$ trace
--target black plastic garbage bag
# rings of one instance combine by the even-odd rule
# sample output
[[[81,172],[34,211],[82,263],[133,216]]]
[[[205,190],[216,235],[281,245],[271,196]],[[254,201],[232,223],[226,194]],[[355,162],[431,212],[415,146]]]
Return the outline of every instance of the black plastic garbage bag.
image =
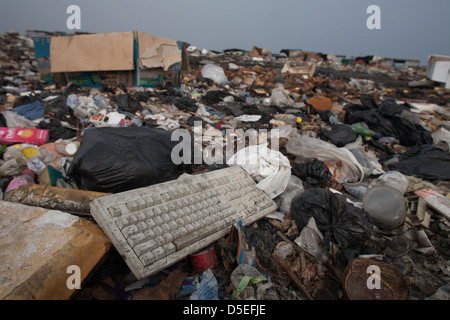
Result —
[[[16,108],[20,106],[30,104],[40,100],[42,96],[33,92],[31,94],[17,97],[15,101],[14,100],[13,108]]]
[[[140,102],[129,94],[127,93],[123,93],[125,94],[120,94],[113,96],[111,100],[115,102],[119,108],[119,109],[133,113],[137,112],[142,110],[142,105],[141,107]]]
[[[361,102],[363,106],[365,106],[369,108],[377,108],[377,103],[375,99],[371,96],[370,95],[362,94],[360,97]]]
[[[384,101],[377,107],[386,114],[392,115],[396,115],[400,116],[401,115],[403,111],[409,111],[409,107],[408,109],[405,105],[399,105],[395,100],[391,99],[388,99]]]
[[[347,260],[362,250],[366,241],[371,237],[373,229],[373,224],[367,212],[347,202],[346,197],[323,188],[311,188],[294,198],[291,203],[291,214],[300,232],[308,223],[310,218],[313,217],[319,230],[323,233],[325,247],[328,251],[330,248],[330,242],[341,246],[341,252],[348,257]],[[347,254],[351,251],[351,255]]]
[[[230,96],[233,98],[233,101],[240,102],[244,102],[242,99],[232,94],[225,91],[217,90],[211,90],[206,93],[202,98],[202,102],[209,106],[213,106],[213,105],[221,102],[226,98]]]
[[[356,141],[358,136],[350,126],[343,124],[339,124],[335,125],[332,125],[327,129],[324,128],[320,133],[318,137],[325,141],[329,141],[338,147],[343,147],[348,144]]]
[[[398,156],[398,162],[388,164],[389,170],[396,170],[404,174],[432,181],[437,180],[443,180],[447,181],[450,180],[450,154],[439,148],[432,145],[423,145],[414,147],[403,153]],[[380,161],[385,162],[393,157],[389,157],[388,159],[383,159]]]
[[[187,124],[192,127],[195,126],[196,122],[202,123],[201,124],[202,128],[205,128],[206,124],[209,124],[203,118],[196,116],[190,116],[187,120]]]
[[[66,140],[69,139],[75,138],[77,135],[77,131],[67,127],[63,126],[60,120],[56,118],[53,118],[49,120],[41,120],[36,128],[49,130],[48,141],[50,142],[54,142],[60,139]]]
[[[93,128],[86,130],[80,148],[76,154],[71,165],[68,170],[68,174],[77,184],[81,189],[111,193],[115,193],[155,184],[175,179],[182,173],[181,167],[174,164],[171,158],[172,149],[179,142],[171,141],[171,132],[161,129],[145,127],[115,127]]]
[[[347,107],[344,122],[347,124],[353,124],[359,122],[365,122],[371,130],[378,132],[383,136],[388,137],[394,137],[399,139],[401,145],[407,146],[411,146],[427,144],[432,144],[432,134],[420,125],[414,124],[407,119],[402,117],[400,114],[406,107],[397,105],[395,101],[391,100],[384,101],[383,103],[375,108],[373,106],[374,101],[369,100],[366,96],[363,100],[365,104],[352,104]]]
[[[332,176],[330,172],[326,166],[325,163],[315,158],[313,161],[305,163],[300,163],[292,165],[291,173],[299,178],[303,181],[315,187],[320,186],[326,183],[331,180]]]
[[[66,108],[67,104],[66,105],[67,97],[63,95],[56,95],[58,96],[54,98],[46,101],[43,100],[43,104],[45,108],[45,112],[48,113],[55,113]]]
[[[7,127],[7,121],[3,114],[1,112],[0,114],[0,127]]]
[[[174,104],[179,110],[183,110],[193,112],[195,113],[198,109],[197,103],[196,100],[186,96],[182,97],[175,99]]]
[[[134,99],[135,97],[138,101],[147,102],[151,96],[151,93],[147,92],[138,92],[140,91],[133,93]]]
[[[214,105],[214,108],[227,115],[227,116],[231,115],[236,117],[240,116],[244,114],[244,111],[241,109],[243,108],[243,104],[239,102],[226,102],[228,103],[217,104],[219,105]]]

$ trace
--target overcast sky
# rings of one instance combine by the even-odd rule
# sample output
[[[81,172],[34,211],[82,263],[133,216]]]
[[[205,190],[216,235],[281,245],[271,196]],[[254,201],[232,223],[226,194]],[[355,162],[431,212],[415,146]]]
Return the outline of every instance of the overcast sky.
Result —
[[[344,54],[348,56],[379,55],[383,57],[417,59],[424,65],[429,54],[450,55],[450,0],[444,0],[269,0],[78,0],[0,0],[0,32],[14,30],[24,33],[29,30],[63,31],[72,34],[74,30],[67,29],[66,22],[70,15],[65,12],[69,5],[79,5],[81,12],[81,31],[99,33],[130,31],[136,30],[189,43],[200,48],[221,51],[225,49],[236,48],[249,50],[254,46],[271,49],[276,54],[282,49],[292,48],[325,53]],[[370,5],[378,5],[381,10],[381,30],[369,30],[366,25],[366,20],[372,15],[365,12]]]

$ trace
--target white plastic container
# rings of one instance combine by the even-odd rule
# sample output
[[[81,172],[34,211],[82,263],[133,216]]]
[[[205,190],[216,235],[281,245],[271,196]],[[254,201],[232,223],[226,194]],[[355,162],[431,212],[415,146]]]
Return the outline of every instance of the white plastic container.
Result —
[[[406,216],[406,207],[405,200],[402,193],[397,189],[387,185],[379,185],[369,188],[365,193],[362,201],[364,210],[368,212],[374,224],[383,231],[390,232],[400,227],[404,224]]]

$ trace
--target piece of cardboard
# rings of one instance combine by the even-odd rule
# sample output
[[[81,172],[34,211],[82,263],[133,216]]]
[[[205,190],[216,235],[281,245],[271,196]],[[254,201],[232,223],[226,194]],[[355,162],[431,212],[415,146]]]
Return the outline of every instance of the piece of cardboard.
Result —
[[[165,71],[172,65],[182,61],[182,53],[178,46],[177,41],[148,34],[142,32],[138,32],[138,57],[139,67],[143,69],[148,68],[158,68],[163,67]]]
[[[134,70],[134,32],[123,32],[120,33],[88,34],[52,37],[50,43],[50,58],[51,72],[72,72],[95,71],[109,71]]]
[[[142,56],[145,52],[154,47],[157,46],[162,43],[177,44],[176,40],[169,39],[158,36],[152,35],[145,33],[141,32],[137,32],[138,40],[138,57]]]
[[[103,262],[111,248],[111,242],[98,226],[89,220],[56,210],[52,210],[4,201],[0,201],[0,300],[67,300],[76,292],[77,277],[81,286],[93,269]],[[78,267],[78,272],[73,270]]]

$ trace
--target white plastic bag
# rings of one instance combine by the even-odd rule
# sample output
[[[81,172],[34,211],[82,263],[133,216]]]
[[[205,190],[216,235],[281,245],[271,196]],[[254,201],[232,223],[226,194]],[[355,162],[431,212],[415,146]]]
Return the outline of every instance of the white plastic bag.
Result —
[[[201,71],[203,77],[208,78],[219,84],[222,84],[228,82],[228,79],[224,72],[224,70],[222,67],[212,64],[205,64]]]
[[[373,151],[368,150],[366,155],[365,147],[363,144],[361,136],[358,136],[357,140],[344,146],[346,148],[350,150],[361,165],[364,170],[366,178],[372,175],[379,175],[385,172],[382,167]]]
[[[94,99],[91,97],[82,96],[80,97],[74,94],[70,94],[67,99],[66,104],[68,106],[74,110],[74,115],[78,117],[85,118],[91,117],[95,115],[99,109],[96,104]]]
[[[306,136],[299,136],[288,140],[286,147],[287,152],[296,156],[299,163],[303,163],[311,161],[315,158],[323,162],[328,166],[334,168],[333,177],[339,183],[358,183],[362,181],[365,174],[364,169],[349,149],[344,147],[340,148],[332,144],[317,138],[313,138]]]
[[[19,114],[15,112],[11,111],[3,111],[2,114],[6,121],[7,127],[12,128],[36,128],[36,124],[30,120]]]
[[[288,183],[284,192],[279,195],[275,200],[281,212],[286,215],[290,213],[292,199],[299,195],[305,191],[302,180],[294,175],[291,175]]]
[[[404,194],[408,191],[409,185],[409,181],[407,177],[401,173],[397,171],[388,171],[380,176],[369,185],[369,188],[379,185],[387,185],[397,189],[403,194]]]
[[[208,269],[202,274],[202,278],[200,282],[196,284],[197,290],[190,296],[190,300],[218,300],[218,283],[214,275],[210,269]]]
[[[444,128],[443,127],[438,131],[432,133],[433,142],[434,146],[439,147],[440,147],[445,151],[449,152],[450,148],[450,132]]]
[[[324,237],[316,225],[314,217],[311,217],[308,221],[307,226],[303,228],[298,238],[293,241],[317,259],[319,263],[324,264],[327,262],[329,255],[325,248],[324,241]]]
[[[295,103],[293,99],[289,97],[289,95],[285,89],[281,86],[278,87],[273,89],[271,92],[270,103],[279,106],[293,105],[291,104]]]
[[[242,167],[251,175],[254,180],[258,182],[257,187],[266,192],[272,199],[284,192],[291,176],[291,168],[289,160],[280,152],[269,149],[266,144],[261,144],[259,145],[253,145],[240,150],[227,160],[227,164],[231,166],[238,165]]]

